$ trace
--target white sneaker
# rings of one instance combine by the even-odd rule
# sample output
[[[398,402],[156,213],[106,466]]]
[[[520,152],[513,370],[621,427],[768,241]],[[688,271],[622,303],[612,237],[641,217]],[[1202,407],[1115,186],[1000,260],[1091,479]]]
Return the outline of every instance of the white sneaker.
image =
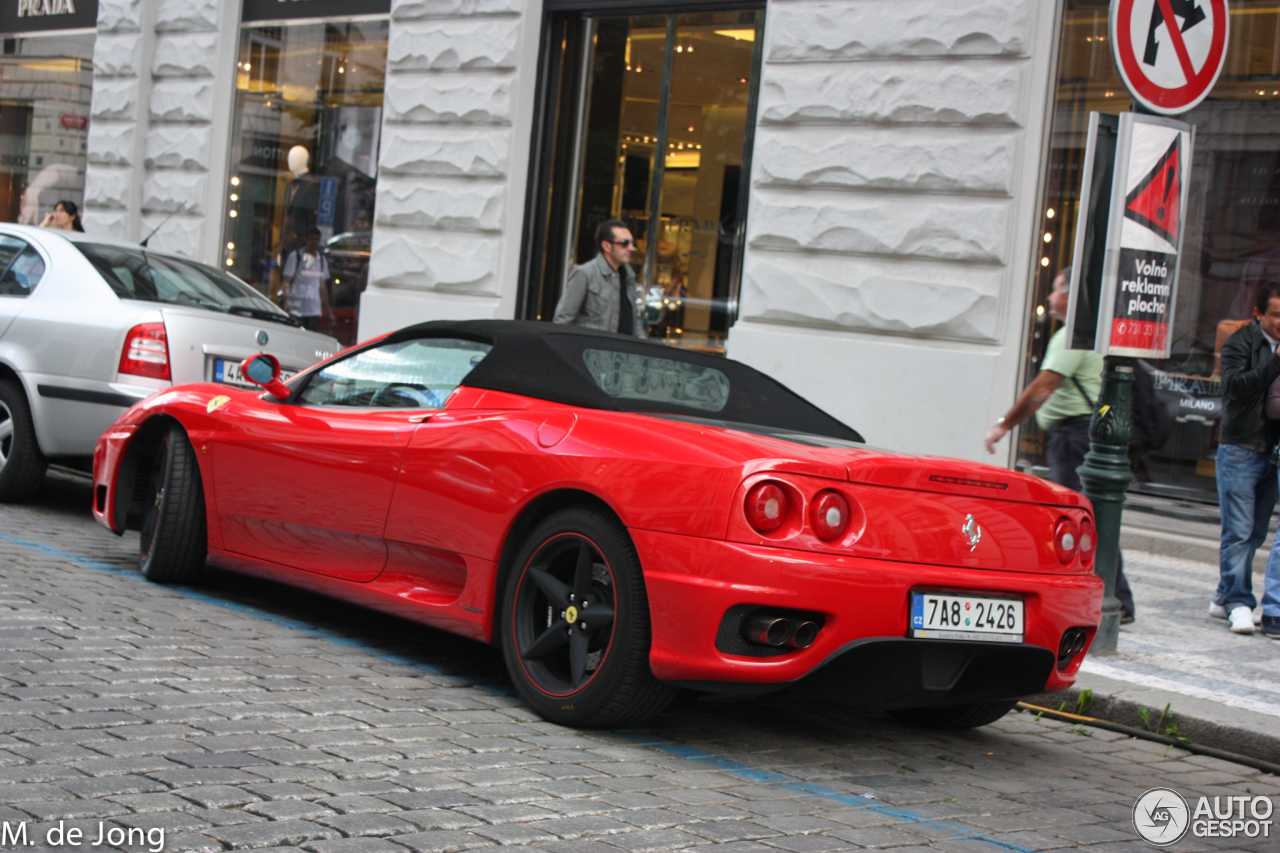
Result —
[[[1236,633],[1243,634],[1252,634],[1254,631],[1254,625],[1253,614],[1250,608],[1240,605],[1232,609],[1229,614],[1230,630]]]
[[[1210,617],[1222,619],[1227,619],[1228,615],[1225,607],[1211,601],[1208,611]],[[1253,614],[1253,619],[1255,626],[1261,624],[1262,616],[1261,610]]]

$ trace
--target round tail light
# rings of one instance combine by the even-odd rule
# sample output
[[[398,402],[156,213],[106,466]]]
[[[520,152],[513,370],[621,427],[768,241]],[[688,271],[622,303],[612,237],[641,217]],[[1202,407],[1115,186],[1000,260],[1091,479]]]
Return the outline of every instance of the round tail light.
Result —
[[[848,526],[850,514],[849,504],[843,496],[833,491],[823,491],[818,494],[810,505],[810,522],[818,537],[825,541],[833,540],[841,536]]]
[[[1096,529],[1090,520],[1086,519],[1080,524],[1078,548],[1082,562],[1087,566],[1092,564],[1095,555],[1097,543]]]
[[[787,516],[788,502],[786,493],[777,483],[763,482],[752,487],[747,494],[745,502],[745,512],[749,523],[757,532],[768,533],[780,527]]]
[[[1080,535],[1076,524],[1068,518],[1061,518],[1056,525],[1054,536],[1054,546],[1058,559],[1064,564],[1069,563],[1075,556],[1078,550]]]

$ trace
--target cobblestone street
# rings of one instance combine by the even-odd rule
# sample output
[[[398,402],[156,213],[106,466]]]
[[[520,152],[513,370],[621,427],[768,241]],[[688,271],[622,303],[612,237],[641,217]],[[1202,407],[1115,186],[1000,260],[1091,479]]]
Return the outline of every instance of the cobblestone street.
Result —
[[[199,589],[149,585],[136,571],[137,534],[116,538],[91,521],[89,482],[59,474],[31,505],[0,507],[0,820],[6,823],[0,847],[43,847],[79,828],[84,839],[63,848],[196,851],[280,847],[325,853],[471,850],[503,845],[589,853],[683,850],[715,845],[726,853],[775,850],[803,853],[867,848],[954,851],[1144,848],[1130,824],[1134,800],[1149,788],[1170,785],[1189,800],[1200,795],[1280,795],[1280,781],[1256,770],[1099,730],[1085,730],[1019,713],[972,733],[940,734],[904,727],[885,718],[766,702],[719,704],[682,700],[644,731],[575,731],[543,722],[515,697],[495,649],[272,584],[217,572]],[[1202,841],[1187,837],[1171,850],[1275,850],[1273,838]]]

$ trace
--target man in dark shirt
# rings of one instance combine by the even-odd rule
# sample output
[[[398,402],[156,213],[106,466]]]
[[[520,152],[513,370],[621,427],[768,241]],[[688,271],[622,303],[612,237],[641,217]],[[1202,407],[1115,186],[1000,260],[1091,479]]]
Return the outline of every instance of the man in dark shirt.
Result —
[[[557,323],[570,324],[645,338],[646,329],[641,312],[642,307],[634,277],[628,264],[635,246],[631,232],[625,224],[617,220],[608,220],[596,228],[596,242],[600,250],[596,257],[574,268],[569,277],[555,311],[553,320]]]
[[[1238,330],[1224,345],[1221,355],[1223,406],[1216,471],[1221,513],[1220,582],[1209,607],[1210,616],[1229,619],[1232,632],[1252,635],[1255,624],[1253,609],[1257,603],[1252,588],[1252,563],[1257,548],[1265,539],[1277,499],[1277,470],[1270,453],[1277,439],[1277,424],[1264,417],[1264,402],[1270,386],[1280,375],[1280,357],[1276,351],[1280,343],[1280,282],[1272,281],[1261,286],[1254,309],[1254,321]],[[1280,600],[1264,599],[1263,630],[1269,636],[1280,640]],[[1268,587],[1280,592],[1280,548],[1273,549],[1268,568]]]

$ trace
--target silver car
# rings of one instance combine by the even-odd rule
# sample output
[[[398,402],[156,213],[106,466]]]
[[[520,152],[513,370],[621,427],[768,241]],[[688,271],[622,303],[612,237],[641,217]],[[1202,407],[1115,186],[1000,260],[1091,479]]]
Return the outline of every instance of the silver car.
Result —
[[[238,362],[261,351],[273,354],[287,372],[299,371],[339,350],[336,339],[303,330],[292,318],[242,281],[216,269],[173,255],[79,233],[0,224],[0,434],[0,501],[20,500],[37,489],[50,460],[77,464],[91,457],[97,437],[131,404],[170,385],[206,381],[250,386],[239,377]]]

